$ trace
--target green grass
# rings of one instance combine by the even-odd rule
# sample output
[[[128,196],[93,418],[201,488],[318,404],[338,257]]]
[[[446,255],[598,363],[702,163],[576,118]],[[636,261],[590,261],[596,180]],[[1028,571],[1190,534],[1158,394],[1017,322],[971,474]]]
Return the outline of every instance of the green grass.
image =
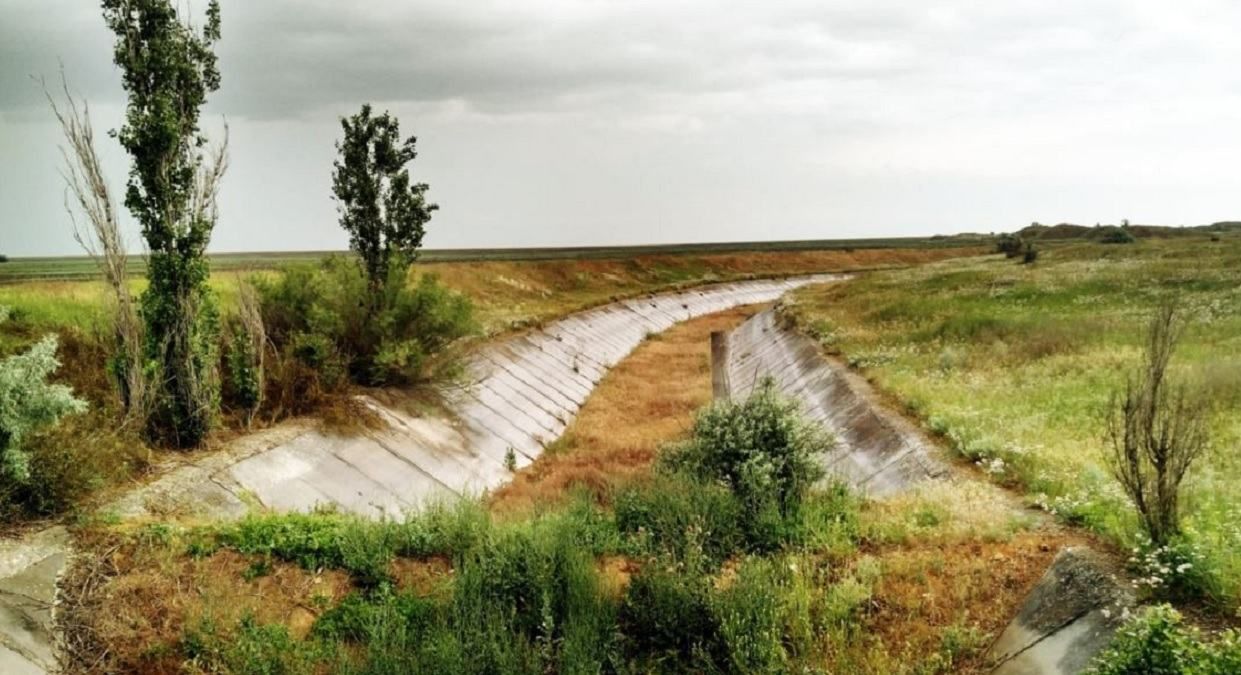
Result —
[[[1152,308],[1171,297],[1193,322],[1174,361],[1179,372],[1208,386],[1215,401],[1213,451],[1189,478],[1186,527],[1192,541],[1201,546],[1214,577],[1216,594],[1233,606],[1241,602],[1241,504],[1235,499],[1241,464],[1241,237],[1224,237],[1219,243],[1202,238],[1147,240],[1131,245],[1073,244],[1046,249],[1037,264],[1025,266],[998,257],[948,261],[910,269],[874,273],[849,282],[798,291],[790,310],[810,332],[893,394],[964,457],[976,462],[997,481],[1025,490],[1033,502],[1071,522],[1080,523],[1131,546],[1138,538],[1135,517],[1103,464],[1102,414],[1111,394],[1140,359],[1144,329]]]
[[[422,250],[419,257],[422,262],[534,261],[622,259],[638,256],[754,252],[835,250],[861,248],[873,249],[896,248],[942,248],[986,244],[984,236],[916,237],[712,243],[624,246],[433,249]],[[0,264],[0,284],[39,281],[88,280],[99,276],[94,262],[86,256],[60,256],[56,257],[17,257]],[[274,252],[217,253],[209,255],[212,268],[218,271],[249,271],[271,269],[290,263],[312,262],[325,256],[344,253],[340,251],[292,251]],[[140,275],[146,267],[142,256],[134,256],[127,265],[131,274]]]

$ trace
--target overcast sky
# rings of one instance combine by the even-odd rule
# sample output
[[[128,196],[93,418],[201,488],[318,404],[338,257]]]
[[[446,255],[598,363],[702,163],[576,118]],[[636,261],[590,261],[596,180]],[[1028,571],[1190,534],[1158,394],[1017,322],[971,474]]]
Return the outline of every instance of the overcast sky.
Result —
[[[420,155],[411,168],[439,205],[426,244],[435,247],[566,245],[887,236],[1012,229],[1037,221],[1193,224],[1241,218],[1241,54],[1241,4],[1230,0],[995,0],[932,2],[880,0],[769,0],[745,3],[691,0],[222,0],[221,89],[211,98],[203,121],[213,133],[226,117],[232,131],[232,168],[226,178],[212,251],[344,248],[329,191],[338,119],[368,101],[399,116],[404,132],[417,134]],[[14,256],[76,253],[62,202],[57,130],[31,74],[55,78],[60,60],[74,89],[89,99],[99,129],[118,127],[124,99],[97,3],[87,0],[0,0],[0,251]],[[122,192],[127,162],[114,140],[101,138],[114,190]],[[193,0],[199,18],[206,1]]]

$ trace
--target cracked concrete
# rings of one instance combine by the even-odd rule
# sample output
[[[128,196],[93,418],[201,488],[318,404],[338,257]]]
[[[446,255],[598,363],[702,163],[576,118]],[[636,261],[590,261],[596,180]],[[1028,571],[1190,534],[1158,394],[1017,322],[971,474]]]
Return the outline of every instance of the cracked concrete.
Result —
[[[0,673],[18,675],[43,673],[53,670],[56,665],[54,622],[56,585],[69,553],[69,536],[63,527],[54,527],[34,534],[22,540],[0,542]]]
[[[1126,609],[1133,607],[1135,598],[1118,580],[1105,559],[1086,548],[1068,548],[1060,553],[1029,595],[1016,616],[992,645],[987,654],[988,661],[996,664],[994,675],[1070,675],[1084,671],[1094,656],[1107,646],[1119,625]]]

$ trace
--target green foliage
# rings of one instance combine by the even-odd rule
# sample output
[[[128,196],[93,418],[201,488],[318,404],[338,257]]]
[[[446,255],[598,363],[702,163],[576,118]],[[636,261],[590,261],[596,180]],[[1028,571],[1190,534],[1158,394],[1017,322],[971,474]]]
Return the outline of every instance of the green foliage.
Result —
[[[86,403],[74,397],[71,389],[64,385],[47,383],[47,379],[60,365],[56,355],[58,341],[56,335],[48,335],[24,353],[13,355],[0,361],[0,480],[21,485],[30,479],[30,457],[24,445],[30,435],[39,430],[55,424],[65,415],[85,411]]]
[[[659,663],[680,665],[683,670],[715,670],[705,666],[719,661],[722,649],[719,620],[712,608],[712,581],[698,568],[681,569],[653,563],[632,579],[619,611],[619,625],[632,655],[643,655]]]
[[[218,404],[217,311],[207,283],[208,265],[204,255],[216,218],[214,199],[224,161],[205,170],[201,149],[206,142],[199,132],[199,112],[209,92],[219,89],[220,78],[212,45],[220,38],[219,2],[210,1],[201,33],[190,27],[170,0],[103,0],[103,16],[108,27],[117,36],[114,55],[128,99],[125,122],[116,136],[132,160],[124,204],[139,222],[149,253],[147,263],[148,286],[141,300],[141,313],[146,326],[145,354],[154,388],[146,429],[152,440],[178,447],[197,446],[210,430]]]
[[[264,377],[262,354],[263,345],[255,343],[254,337],[243,322],[235,319],[227,323],[224,353],[224,369],[225,377],[223,389],[223,398],[230,406],[251,415],[258,410],[263,401]]]
[[[616,523],[620,532],[631,537],[639,551],[652,555],[661,555],[680,560],[698,550],[717,565],[745,545],[745,534],[740,527],[743,517],[741,502],[725,487],[717,484],[709,484],[679,476],[659,476],[650,483],[625,489],[618,494],[614,504]]]
[[[1019,235],[1006,233],[1000,236],[996,245],[996,252],[1004,254],[1008,258],[1014,258],[1019,256],[1025,248],[1026,243]]]
[[[1131,244],[1136,242],[1136,239],[1127,227],[1107,226],[1097,229],[1093,235],[1099,242],[1107,244]]]
[[[683,472],[705,482],[719,482],[735,494],[742,508],[741,528],[751,550],[772,550],[797,537],[803,503],[813,484],[824,475],[819,456],[832,447],[833,441],[821,429],[802,418],[795,402],[779,397],[769,378],[744,402],[720,402],[697,415],[690,440],[666,452],[663,458],[664,467],[675,472]]]
[[[361,259],[370,291],[377,297],[391,280],[398,279],[403,283],[408,266],[415,259],[431,215],[438,207],[424,199],[428,185],[421,183],[411,184],[409,173],[405,166],[416,158],[416,138],[401,140],[398,120],[387,113],[373,117],[371,106],[366,103],[357,115],[340,119],[345,138],[336,144],[340,157],[334,164],[333,191],[339,206],[342,227],[350,234],[350,246]]]
[[[1241,671],[1241,637],[1235,631],[1226,631],[1212,639],[1205,638],[1197,629],[1185,625],[1182,616],[1167,604],[1147,609],[1120,629],[1108,649],[1097,657],[1089,675],[1224,675]]]
[[[318,268],[294,267],[274,281],[257,280],[264,323],[274,345],[286,359],[293,359],[316,374],[323,389],[332,390],[343,384],[347,373],[354,381],[365,384],[403,384],[433,376],[432,367],[446,365],[435,361],[453,341],[476,331],[472,306],[467,298],[446,288],[433,275],[422,276],[413,288],[395,279],[381,288],[377,304],[372,302],[364,274],[357,265],[343,258],[328,258]]]
[[[1032,264],[1038,260],[1040,252],[1033,242],[1026,242],[1022,255],[1022,264]]]

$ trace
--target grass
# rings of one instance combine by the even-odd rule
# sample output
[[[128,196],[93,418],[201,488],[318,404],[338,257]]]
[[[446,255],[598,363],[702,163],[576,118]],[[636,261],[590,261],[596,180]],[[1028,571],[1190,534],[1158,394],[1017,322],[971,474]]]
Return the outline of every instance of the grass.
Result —
[[[69,630],[75,668],[88,672],[480,672],[880,672],[915,675],[985,672],[982,654],[1058,549],[1077,536],[1023,515],[1001,491],[982,483],[931,485],[892,501],[864,504],[840,488],[814,494],[803,511],[805,537],[764,555],[747,554],[735,497],[718,485],[650,475],[661,446],[685,438],[695,410],[710,399],[707,335],[736,324],[752,310],[743,309],[695,319],[649,339],[605,377],[562,442],[488,502],[436,509],[405,521],[374,523],[339,514],[256,515],[234,524],[198,526],[169,523],[89,526],[79,534],[89,552],[69,574],[63,622]]]
[[[981,235],[947,237],[922,237],[715,243],[590,247],[545,247],[494,249],[424,249],[419,258],[428,263],[467,263],[489,261],[538,261],[623,259],[641,256],[730,253],[821,251],[825,250],[938,248],[989,245],[989,238]],[[0,284],[34,281],[64,281],[90,279],[97,276],[93,261],[85,256],[11,258],[0,264]],[[341,251],[305,251],[301,252],[254,252],[210,254],[211,266],[218,271],[249,271],[275,268],[289,263],[310,262]],[[145,259],[139,255],[129,259],[128,269],[131,274],[142,274],[145,268]]]
[[[683,322],[643,343],[605,375],[561,438],[532,464],[518,472],[511,481],[490,496],[491,511],[506,517],[521,517],[549,504],[565,500],[572,490],[587,486],[598,501],[603,499],[618,486],[647,473],[662,444],[683,437],[690,429],[694,412],[711,401],[709,333],[732,328],[754,314],[755,308],[744,307]]]
[[[436,274],[451,288],[464,293],[474,301],[480,321],[488,335],[543,321],[620,297],[684,286],[758,276],[777,276],[829,271],[842,271],[911,264],[979,253],[986,249],[978,246],[916,247],[906,248],[830,248],[822,250],[760,251],[744,253],[650,253],[619,258],[615,257],[517,260],[437,261],[433,257],[415,266],[414,274]],[[91,325],[102,318],[107,291],[102,282],[76,277],[72,280],[43,280],[0,284],[0,304],[12,307],[30,324],[50,328]],[[248,267],[216,266],[209,283],[226,311],[234,306],[238,279],[251,274],[274,274],[282,265],[314,262],[317,258],[291,254],[257,259],[261,262]],[[135,277],[130,284],[135,293],[141,292],[146,282]]]
[[[788,249],[745,253],[719,252],[714,246],[690,247],[691,253],[675,254],[676,248],[634,249],[635,256],[616,259],[617,251],[595,251],[583,259],[561,259],[562,252],[549,252],[550,260],[531,254],[522,259],[500,259],[501,255],[427,257],[459,261],[426,262],[417,266],[412,276],[435,274],[472,300],[484,334],[494,335],[538,323],[616,298],[729,279],[902,265],[976,253],[979,249],[914,242],[923,248],[891,248],[896,242],[879,242],[888,248],[856,249],[843,245],[823,250]],[[70,385],[92,405],[89,414],[66,421],[61,428],[39,440],[46,458],[39,483],[49,487],[48,494],[22,500],[34,504],[39,515],[52,515],[76,508],[99,491],[117,487],[137,476],[161,454],[142,443],[136,430],[119,424],[120,408],[103,368],[109,356],[106,326],[107,292],[101,281],[41,281],[0,285],[0,305],[13,308],[15,318],[0,325],[0,358],[27,347],[46,332],[60,332],[62,364],[55,380]],[[279,275],[271,266],[309,260],[304,254],[272,255],[256,254],[224,257],[209,281],[225,314],[234,310],[239,278],[248,274]],[[261,415],[260,423],[298,412],[297,406],[311,400],[302,389],[268,397],[270,410]],[[318,407],[318,414],[331,424],[358,421],[356,406],[347,405],[349,398],[338,396]],[[244,416],[225,415],[223,428],[210,442],[223,442],[238,432]],[[134,292],[140,293],[146,281],[136,277],[129,281]],[[397,398],[417,397],[417,392],[396,393]],[[452,352],[462,352],[470,346],[461,343]]]
[[[827,347],[858,368],[996,482],[1022,490],[1031,502],[1071,523],[1083,525],[1129,547],[1137,543],[1138,531],[1132,511],[1102,464],[1102,413],[1111,393],[1140,358],[1142,337],[1151,309],[1170,296],[1194,321],[1175,359],[1179,371],[1211,390],[1215,403],[1213,452],[1189,478],[1186,529],[1211,572],[1207,591],[1229,607],[1241,604],[1241,510],[1234,496],[1241,471],[1241,237],[1224,237],[1214,243],[1204,237],[1145,241],[1131,245],[1073,244],[1048,248],[1035,265],[1018,265],[998,257],[950,261],[872,274],[850,282],[805,289],[795,294],[787,311]]]

